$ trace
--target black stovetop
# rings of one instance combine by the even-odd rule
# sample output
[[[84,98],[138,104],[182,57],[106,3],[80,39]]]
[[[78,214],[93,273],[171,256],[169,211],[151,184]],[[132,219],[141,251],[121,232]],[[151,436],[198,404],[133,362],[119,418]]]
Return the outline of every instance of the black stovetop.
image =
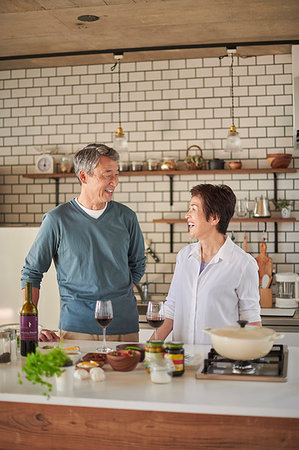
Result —
[[[212,348],[208,354],[207,358],[196,374],[196,378],[201,379],[233,380],[254,381],[266,381],[285,382],[287,379],[287,369],[288,353],[287,346],[278,344],[273,346],[272,349],[265,357],[255,360],[245,361],[234,361],[221,356]]]

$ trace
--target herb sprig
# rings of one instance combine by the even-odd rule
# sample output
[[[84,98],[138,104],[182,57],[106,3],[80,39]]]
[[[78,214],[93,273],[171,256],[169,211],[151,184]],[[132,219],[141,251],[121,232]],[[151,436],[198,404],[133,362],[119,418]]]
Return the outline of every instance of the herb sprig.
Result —
[[[52,390],[52,384],[42,378],[48,378],[56,375],[59,377],[66,370],[61,368],[72,364],[72,362],[68,355],[60,347],[56,347],[47,353],[41,353],[38,349],[33,353],[27,355],[25,364],[21,370],[26,374],[25,378],[33,384],[40,384],[45,387],[45,391],[43,394],[50,398],[50,393]],[[18,374],[18,383],[23,384],[20,371]]]

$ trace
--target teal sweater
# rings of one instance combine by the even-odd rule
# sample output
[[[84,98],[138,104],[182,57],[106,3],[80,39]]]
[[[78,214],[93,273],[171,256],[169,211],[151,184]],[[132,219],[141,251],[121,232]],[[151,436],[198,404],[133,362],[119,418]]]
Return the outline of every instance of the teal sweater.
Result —
[[[60,205],[51,211],[45,214],[38,234],[26,258],[22,273],[22,288],[26,281],[31,281],[33,286],[39,288],[44,273],[48,271],[53,258],[56,267],[61,303],[59,328],[66,331],[70,331],[94,334],[102,334],[102,329],[95,320],[94,313],[96,299],[111,299],[113,304],[114,318],[107,330],[107,334],[125,334],[139,331],[137,304],[133,291],[133,283],[138,283],[145,272],[145,256],[143,236],[135,213],[125,205],[112,201],[108,203],[105,212],[96,220],[83,211],[74,199],[69,202]]]

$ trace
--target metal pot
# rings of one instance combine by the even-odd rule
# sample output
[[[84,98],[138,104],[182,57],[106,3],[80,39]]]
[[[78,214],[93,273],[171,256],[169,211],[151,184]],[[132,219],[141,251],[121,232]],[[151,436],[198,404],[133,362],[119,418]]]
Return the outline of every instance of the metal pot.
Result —
[[[209,328],[202,329],[204,330],[202,331],[211,336],[212,344],[217,353],[226,358],[243,361],[261,358],[268,354],[272,348],[274,341],[285,336],[277,333],[273,330],[265,327],[249,326],[245,327],[246,321],[239,321],[241,327],[237,327]]]
[[[224,160],[218,159],[220,158],[216,158],[212,160],[211,160],[208,162],[210,171],[211,170],[220,170],[224,169]]]

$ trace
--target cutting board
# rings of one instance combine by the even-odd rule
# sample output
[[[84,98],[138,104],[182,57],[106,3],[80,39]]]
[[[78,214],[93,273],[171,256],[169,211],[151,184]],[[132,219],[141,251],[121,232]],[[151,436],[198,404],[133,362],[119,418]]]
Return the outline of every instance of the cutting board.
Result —
[[[260,253],[258,257],[256,257],[256,259],[259,269],[259,286],[263,285],[262,284],[262,279],[265,274],[269,275],[270,278],[272,276],[273,268],[273,263],[272,258],[268,257],[266,253],[267,247],[266,243],[267,242],[263,241],[260,244]]]

